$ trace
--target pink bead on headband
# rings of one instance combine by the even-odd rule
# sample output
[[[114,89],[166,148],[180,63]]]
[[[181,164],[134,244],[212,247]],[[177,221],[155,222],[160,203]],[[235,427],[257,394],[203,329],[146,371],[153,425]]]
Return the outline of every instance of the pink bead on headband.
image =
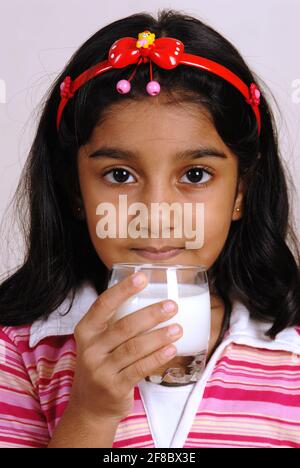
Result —
[[[152,62],[164,69],[172,69],[180,65],[188,65],[212,73],[221,77],[234,86],[245,98],[245,100],[252,108],[256,118],[258,129],[258,133],[260,136],[261,124],[261,118],[259,109],[260,99],[260,92],[255,83],[251,83],[249,87],[235,74],[230,70],[214,61],[195,55],[184,53],[184,44],[178,39],[166,37],[160,38],[155,40],[155,34],[147,30],[138,35],[138,40],[132,37],[124,37],[114,42],[109,51],[108,59],[100,62],[83,72],[73,82],[70,76],[66,76],[60,86],[61,100],[58,108],[56,125],[58,131],[63,111],[69,99],[73,97],[75,92],[85,83],[91,79],[108,71],[115,68],[123,68],[133,64],[137,64],[134,70],[128,80],[119,80],[116,86],[116,90],[121,94],[125,94],[129,92],[131,88],[130,82],[133,78],[140,64],[150,62],[150,82],[147,84],[146,89],[149,95],[154,96],[160,93],[160,84],[152,79]]]

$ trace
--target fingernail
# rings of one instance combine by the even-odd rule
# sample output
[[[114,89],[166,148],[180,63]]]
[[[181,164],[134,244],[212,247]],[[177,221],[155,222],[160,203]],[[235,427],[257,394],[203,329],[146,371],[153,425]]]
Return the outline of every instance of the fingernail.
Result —
[[[169,301],[170,302],[167,302],[163,303],[163,310],[168,314],[174,311],[175,309],[175,305],[174,303]]]
[[[176,354],[177,349],[174,347],[168,347],[163,350],[163,355],[167,356],[168,357],[169,357]]]
[[[168,328],[168,332],[167,332],[169,336],[171,336],[179,334],[181,332],[181,328],[177,325],[173,325]]]
[[[134,285],[134,286],[138,286],[142,285],[145,281],[145,275],[142,273],[138,273],[133,276],[132,281]]]

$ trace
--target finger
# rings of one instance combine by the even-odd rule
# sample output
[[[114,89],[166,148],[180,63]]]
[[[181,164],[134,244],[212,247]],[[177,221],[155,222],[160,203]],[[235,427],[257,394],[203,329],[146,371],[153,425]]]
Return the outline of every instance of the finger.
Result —
[[[118,380],[123,387],[124,391],[129,391],[128,392],[142,380],[156,371],[157,369],[165,364],[172,359],[173,359],[176,354],[177,350],[175,344],[170,344],[161,349],[144,358],[137,361],[131,365],[121,371],[118,375]]]
[[[98,347],[99,353],[108,353],[112,351],[117,347],[139,334],[144,332],[152,328],[156,325],[171,318],[178,310],[176,302],[169,300],[165,300],[145,307],[122,318],[111,324],[99,340]],[[173,310],[170,310],[169,306],[173,306]]]
[[[85,316],[80,321],[77,325],[75,330],[77,335],[80,335],[84,333],[90,333],[95,334],[103,331],[107,327],[107,323],[115,311],[116,308],[118,307],[131,296],[137,293],[147,285],[147,276],[141,272],[139,272],[125,278],[117,284],[107,289],[102,293],[98,297],[92,305]]]
[[[127,367],[128,367],[147,356],[179,339],[183,333],[182,327],[178,324],[173,324],[166,327],[156,329],[142,335],[137,336],[126,342],[117,348],[109,355],[111,368],[114,373],[120,372]]]

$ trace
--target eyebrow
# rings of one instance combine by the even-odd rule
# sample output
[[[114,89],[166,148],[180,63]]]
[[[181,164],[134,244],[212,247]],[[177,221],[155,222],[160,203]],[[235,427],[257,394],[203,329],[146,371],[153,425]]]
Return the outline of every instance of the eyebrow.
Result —
[[[227,159],[227,157],[225,153],[215,148],[211,147],[199,147],[201,148],[190,149],[182,151],[175,153],[175,160],[194,159],[206,157],[216,157],[220,158]],[[103,146],[98,149],[90,154],[89,155],[90,158],[95,158],[108,157],[116,159],[123,159],[134,160],[138,158],[138,154],[132,151],[124,149],[113,147]]]

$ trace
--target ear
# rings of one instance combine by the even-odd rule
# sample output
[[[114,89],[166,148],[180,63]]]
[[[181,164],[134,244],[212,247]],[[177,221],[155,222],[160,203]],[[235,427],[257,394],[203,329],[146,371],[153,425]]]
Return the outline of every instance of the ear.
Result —
[[[243,214],[243,201],[245,193],[245,182],[240,178],[239,180],[235,198],[232,215],[232,221],[235,221],[241,219]]]

